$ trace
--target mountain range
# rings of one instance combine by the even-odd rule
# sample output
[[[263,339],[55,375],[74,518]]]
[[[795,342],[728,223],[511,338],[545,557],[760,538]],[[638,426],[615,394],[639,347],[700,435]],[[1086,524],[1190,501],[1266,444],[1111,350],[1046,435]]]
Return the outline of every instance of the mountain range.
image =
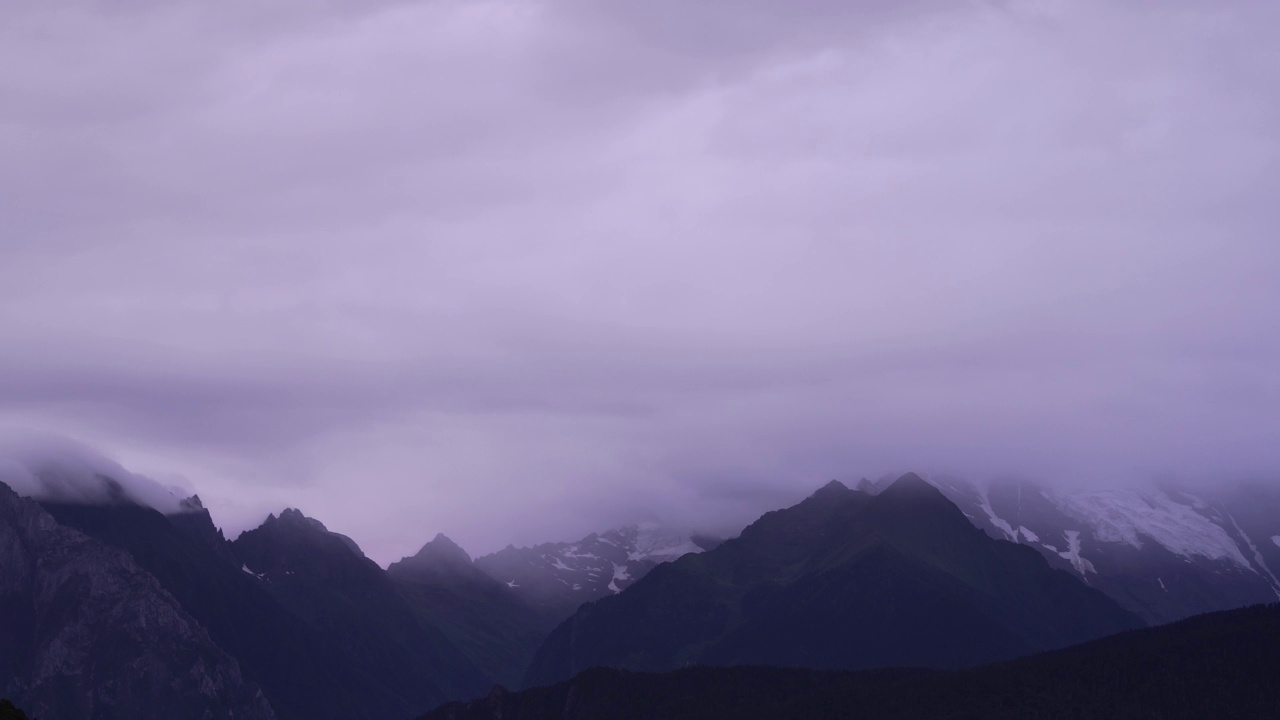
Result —
[[[1072,644],[1143,625],[1105,594],[1052,567],[1031,549],[991,538],[973,526],[943,494],[914,474],[907,474],[876,495],[850,489],[835,480],[798,505],[766,514],[735,538],[704,554],[686,556],[654,570],[627,592],[587,604],[553,631],[536,655],[526,677],[526,685],[554,684],[595,665],[659,672],[690,665],[765,665],[839,669],[883,667],[967,667]]]
[[[489,681],[437,630],[419,621],[393,583],[347,539],[328,532],[322,524],[288,510],[234,541],[219,540],[206,511],[170,516],[136,505],[79,505],[47,503],[42,507],[58,522],[128,553],[205,628],[215,643],[237,658],[247,679],[261,688],[279,719],[299,719],[339,715],[357,718],[406,718],[422,708],[484,689]],[[37,709],[33,714],[45,717],[50,713]]]
[[[1067,490],[1023,480],[980,484],[953,476],[926,476],[925,480],[939,489],[977,527],[994,538],[1025,545],[1039,552],[1052,567],[1066,570],[1151,624],[1172,622],[1192,615],[1280,600],[1280,492],[1266,484],[1240,484],[1216,488],[1183,488],[1169,482],[1136,487]],[[512,548],[476,559],[474,563],[556,621],[565,618],[582,603],[615,594],[609,587],[626,588],[659,564],[718,546],[720,539],[644,530],[634,526],[589,536],[577,542],[548,543],[528,548]],[[896,474],[874,481],[851,481],[858,491],[874,495],[897,478]]]
[[[60,719],[105,717],[104,708],[116,717],[151,717],[157,707],[176,720],[216,717],[269,720],[276,717],[259,687],[245,677],[238,660],[216,642],[203,624],[128,552],[62,524],[33,501],[20,497],[0,482],[0,649],[0,695],[16,699],[37,718]]]
[[[997,663],[1199,613],[1276,599],[1271,568],[1280,566],[1280,498],[1262,488],[1239,487],[1210,496],[1165,486],[1144,490],[1072,493],[1020,483],[977,484],[912,474],[848,487],[834,480],[794,506],[766,513],[729,541],[631,525],[579,539],[504,550],[475,559],[442,534],[384,571],[351,540],[295,509],[285,509],[237,538],[227,539],[196,496],[167,503],[163,513],[101,475],[104,491],[32,501],[0,485],[0,648],[0,693],[42,720],[144,717],[219,719],[410,718],[443,703],[487,695],[500,705],[519,697],[504,690],[565,682],[594,667],[661,673],[690,666],[803,668],[808,675],[772,675],[782,686],[817,672],[906,667],[958,670]],[[638,675],[584,674],[625,685]]]

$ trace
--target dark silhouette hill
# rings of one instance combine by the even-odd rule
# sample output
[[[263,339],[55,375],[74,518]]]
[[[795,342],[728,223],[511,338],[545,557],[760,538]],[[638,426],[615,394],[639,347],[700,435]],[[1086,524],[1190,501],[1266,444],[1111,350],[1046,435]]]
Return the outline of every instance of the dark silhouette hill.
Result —
[[[50,513],[0,482],[0,696],[10,697],[40,720],[74,720],[158,716],[180,720],[271,720],[277,717],[258,686],[244,676],[237,661],[179,601],[130,554],[57,521]],[[7,707],[0,714],[17,712]]]
[[[59,522],[125,551],[206,628],[214,641],[237,659],[246,678],[260,686],[280,719],[295,720],[337,716],[373,720],[410,716],[425,706],[469,695],[488,686],[482,674],[438,632],[421,626],[404,602],[398,615],[374,602],[362,605],[353,598],[395,596],[398,591],[381,570],[350,547],[349,542],[303,522],[304,528],[264,532],[242,545],[243,552],[221,538],[205,514],[166,516],[153,509],[132,504],[92,505],[48,503],[42,504]],[[351,642],[360,623],[369,623],[359,642]]]
[[[511,694],[499,688],[477,701],[446,705],[423,716],[421,720],[763,720],[782,718],[884,720],[1068,720],[1115,718],[1132,720],[1269,719],[1280,715],[1280,605],[1266,605],[1199,616],[1170,625],[1131,631],[1067,648],[999,664],[959,671],[887,670],[848,672],[765,667],[693,668],[658,674],[603,668],[589,670],[566,682]]]

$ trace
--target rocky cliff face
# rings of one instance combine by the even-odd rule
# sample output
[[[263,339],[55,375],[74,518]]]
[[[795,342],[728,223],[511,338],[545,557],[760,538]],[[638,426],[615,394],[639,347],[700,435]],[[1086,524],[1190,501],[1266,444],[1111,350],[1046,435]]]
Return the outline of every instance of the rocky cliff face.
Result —
[[[0,648],[0,696],[9,697],[35,717],[45,720],[93,720],[97,718],[165,718],[169,720],[274,720],[275,716],[259,689],[243,681],[237,662],[212,641],[207,633],[150,574],[141,569],[128,554],[59,524],[49,513],[0,482]]]

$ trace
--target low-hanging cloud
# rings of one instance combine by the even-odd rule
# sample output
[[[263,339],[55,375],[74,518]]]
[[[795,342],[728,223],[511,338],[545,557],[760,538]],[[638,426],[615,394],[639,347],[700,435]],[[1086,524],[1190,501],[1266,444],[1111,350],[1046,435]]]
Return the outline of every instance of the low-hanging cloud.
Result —
[[[1280,183],[1280,64],[1269,31],[1280,22],[1275,3],[981,1],[847,2],[345,2],[79,2],[6,4],[0,34],[0,420],[81,437],[143,472],[179,471],[192,478],[216,516],[236,530],[286,505],[302,506],[385,562],[443,530],[472,551],[584,533],[618,520],[731,525],[833,478],[905,469],[1123,479],[1173,471],[1185,476],[1275,475],[1280,463],[1280,248],[1273,188]]]
[[[44,501],[78,504],[101,505],[126,503],[147,506],[169,515],[186,512],[192,509],[181,502],[192,494],[179,486],[166,487],[151,478],[131,472],[99,452],[79,442],[51,435],[10,432],[0,438],[0,481],[20,495]]]

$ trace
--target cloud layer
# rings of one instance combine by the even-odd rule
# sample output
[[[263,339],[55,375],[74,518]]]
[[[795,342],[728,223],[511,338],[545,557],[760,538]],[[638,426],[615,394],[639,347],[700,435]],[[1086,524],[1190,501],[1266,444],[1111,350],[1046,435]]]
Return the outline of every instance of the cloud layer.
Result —
[[[47,501],[94,505],[123,503],[144,505],[170,515],[190,511],[182,502],[193,494],[179,483],[166,488],[152,479],[129,471],[100,453],[82,444],[54,436],[10,433],[0,439],[0,481],[21,495]]]
[[[442,530],[473,551],[582,533],[618,519],[730,525],[834,477],[912,469],[1116,480],[1169,470],[1186,476],[1275,475],[1280,463],[1280,250],[1274,189],[1280,181],[1280,58],[1271,37],[1280,9],[1270,2],[901,2],[432,0],[421,2],[126,2],[18,0],[0,15],[0,419],[83,438],[145,473],[183,472],[231,528],[296,504],[389,561]]]

